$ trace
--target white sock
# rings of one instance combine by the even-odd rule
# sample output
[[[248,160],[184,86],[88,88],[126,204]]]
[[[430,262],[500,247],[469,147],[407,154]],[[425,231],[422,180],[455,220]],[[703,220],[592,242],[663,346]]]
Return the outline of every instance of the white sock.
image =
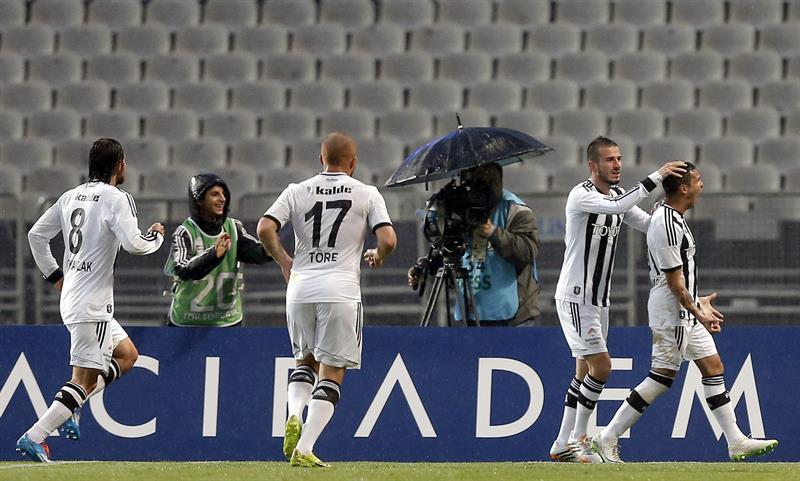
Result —
[[[736,423],[736,418],[733,406],[730,402],[729,393],[725,388],[723,375],[702,378],[702,382],[707,403],[717,421],[720,425],[724,433],[729,446],[735,445],[742,441],[746,437],[741,431]]]
[[[581,384],[580,393],[577,406],[574,430],[575,439],[580,439],[586,435],[588,420],[595,408],[596,403],[605,385],[605,381],[600,381],[587,374]]]
[[[334,414],[335,406],[338,401],[340,394],[340,386],[335,382],[327,379],[320,381],[314,390],[312,398],[308,405],[308,413],[304,427],[299,441],[297,445],[297,450],[304,455],[313,452],[315,443]]]
[[[648,376],[636,387],[631,392],[626,401],[622,403],[609,425],[603,429],[600,435],[603,440],[616,442],[620,436],[633,426],[641,416],[646,408],[650,406],[658,397],[668,391],[674,380],[666,376],[651,371]]]
[[[303,421],[302,413],[308,403],[316,381],[316,374],[310,366],[302,365],[296,368],[290,376],[287,391],[287,398],[288,416],[296,415],[302,424]]]
[[[569,441],[575,422],[577,403],[580,390],[580,381],[573,377],[564,402],[564,410],[558,436],[555,442],[556,448],[562,448],[566,446]]]
[[[44,414],[26,433],[33,442],[38,444],[44,441],[49,435],[66,421],[71,416],[74,409],[81,406],[87,397],[85,390],[80,386],[71,382],[67,382],[57,393],[53,402]]]

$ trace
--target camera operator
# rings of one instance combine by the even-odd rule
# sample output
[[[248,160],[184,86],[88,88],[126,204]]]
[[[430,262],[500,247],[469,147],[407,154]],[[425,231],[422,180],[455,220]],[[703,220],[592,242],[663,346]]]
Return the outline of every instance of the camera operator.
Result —
[[[479,220],[466,240],[466,250],[461,259],[461,264],[467,271],[474,296],[475,312],[472,317],[477,318],[482,326],[519,326],[532,325],[540,312],[538,304],[539,286],[535,260],[540,250],[534,213],[522,200],[508,190],[503,189],[502,168],[495,162],[470,169],[462,173],[462,181],[474,190],[484,189],[491,193],[493,207],[485,221]],[[423,272],[435,273],[437,260],[429,257],[420,259],[408,272],[408,284],[416,290],[422,280]],[[473,251],[483,250],[480,244],[486,244],[484,261],[473,261]],[[455,318],[459,320],[463,315],[456,308]],[[467,325],[475,325],[475,319],[468,319]]]

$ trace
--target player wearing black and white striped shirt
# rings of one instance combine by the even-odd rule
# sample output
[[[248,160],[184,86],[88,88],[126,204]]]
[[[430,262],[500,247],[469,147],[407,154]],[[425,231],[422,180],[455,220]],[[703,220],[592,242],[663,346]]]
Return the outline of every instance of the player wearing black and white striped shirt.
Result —
[[[694,205],[703,187],[700,172],[688,162],[684,176],[665,179],[663,186],[667,196],[664,204],[656,207],[647,235],[648,253],[652,285],[648,303],[649,324],[653,335],[651,370],[648,376],[633,390],[617,412],[611,422],[592,442],[592,448],[607,462],[622,462],[619,456],[618,438],[640,418],[645,409],[670,388],[684,359],[694,361],[702,374],[702,382],[707,404],[725,434],[731,460],[737,461],[769,452],[777,445],[777,441],[747,438],[737,426],[734,409],[724,382],[724,368],[711,334],[720,332],[722,316],[711,304],[717,293],[702,297],[698,296],[695,240],[684,218],[684,213]]]
[[[575,376],[571,381],[565,401],[565,407],[559,434],[550,451],[551,460],[568,462],[601,462],[600,458],[590,451],[586,435],[588,420],[603,389],[611,369],[611,362],[606,345],[611,279],[619,232],[624,222],[643,232],[647,231],[651,217],[635,205],[643,199],[667,176],[683,173],[682,162],[669,162],[626,192],[616,185],[620,182],[622,159],[619,147],[613,140],[601,136],[592,141],[587,148],[587,159],[591,177],[571,189],[566,206],[566,250],[555,296],[561,326],[576,362]]]

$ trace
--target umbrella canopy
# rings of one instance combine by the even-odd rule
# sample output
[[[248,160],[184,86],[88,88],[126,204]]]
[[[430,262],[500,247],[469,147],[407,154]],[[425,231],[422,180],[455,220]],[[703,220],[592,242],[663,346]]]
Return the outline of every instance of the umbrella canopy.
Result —
[[[509,128],[469,127],[458,126],[459,128],[420,147],[405,159],[402,164],[385,183],[386,187],[393,187],[437,180],[449,177],[462,170],[490,163],[497,163],[501,166],[539,156],[554,150],[529,135]]]

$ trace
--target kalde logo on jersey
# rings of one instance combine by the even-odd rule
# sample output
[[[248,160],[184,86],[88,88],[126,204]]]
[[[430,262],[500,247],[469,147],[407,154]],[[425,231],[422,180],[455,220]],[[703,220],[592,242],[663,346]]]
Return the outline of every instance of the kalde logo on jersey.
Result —
[[[352,193],[352,188],[344,186],[341,186],[329,188],[324,188],[316,185],[316,195],[331,195],[345,193]]]
[[[593,236],[599,236],[604,237],[606,236],[615,237],[619,234],[620,230],[620,226],[608,226],[597,224],[593,224]]]

